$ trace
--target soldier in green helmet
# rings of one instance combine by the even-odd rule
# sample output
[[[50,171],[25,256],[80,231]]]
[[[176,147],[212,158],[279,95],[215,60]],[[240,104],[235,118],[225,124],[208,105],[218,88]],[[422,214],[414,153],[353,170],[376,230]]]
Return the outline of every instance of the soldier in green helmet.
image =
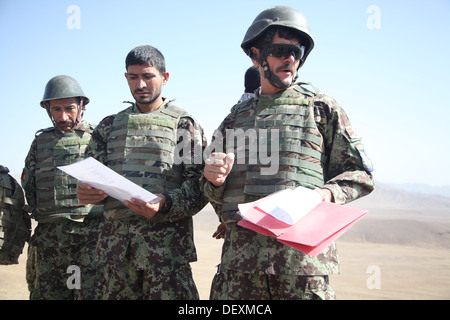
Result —
[[[164,57],[160,51],[151,46],[140,46],[131,50],[125,60],[126,71],[125,76],[135,101],[127,108],[117,114],[109,116],[101,121],[94,132],[87,153],[118,173],[160,197],[160,201],[150,204],[135,198],[122,203],[85,184],[79,184],[78,196],[82,203],[94,203],[104,200],[105,227],[101,234],[97,251],[103,272],[103,280],[100,285],[101,299],[117,300],[132,299],[157,300],[161,299],[190,300],[199,298],[189,263],[197,260],[193,237],[193,216],[205,206],[198,181],[204,166],[202,155],[206,142],[201,126],[187,111],[176,106],[173,101],[162,96],[162,89],[169,79],[169,74],[166,70]]]
[[[206,162],[202,183],[205,196],[213,205],[226,228],[220,270],[214,278],[211,289],[211,299],[335,299],[335,294],[329,283],[328,275],[340,273],[336,244],[332,244],[315,257],[310,256],[281,243],[272,237],[267,237],[237,225],[240,218],[237,204],[253,201],[287,188],[306,187],[318,191],[323,200],[344,204],[370,193],[374,187],[371,164],[365,153],[360,137],[355,133],[346,114],[335,99],[312,90],[309,85],[296,81],[299,70],[315,45],[305,16],[293,8],[278,6],[263,11],[255,19],[245,35],[241,47],[259,69],[261,76],[261,86],[255,97],[234,106],[216,131],[206,153],[210,155]],[[279,147],[272,152],[276,166],[269,168],[266,159],[262,159],[260,149],[256,157],[251,151],[253,146],[268,142]],[[252,143],[244,135],[230,134],[237,131],[255,134]],[[235,137],[242,142],[234,143]]]
[[[100,206],[82,205],[76,197],[77,181],[60,170],[56,167],[73,163],[84,158],[85,149],[90,140],[94,127],[82,119],[85,108],[89,101],[76,80],[66,75],[62,75],[51,78],[46,86],[43,98],[40,104],[47,112],[54,126],[37,131],[26,158],[21,181],[28,203],[32,208],[32,216],[38,223],[31,238],[27,266],[27,277],[31,299],[71,300],[76,299],[95,299],[97,279],[96,263],[93,259],[92,253],[95,248],[100,230],[104,220]]]

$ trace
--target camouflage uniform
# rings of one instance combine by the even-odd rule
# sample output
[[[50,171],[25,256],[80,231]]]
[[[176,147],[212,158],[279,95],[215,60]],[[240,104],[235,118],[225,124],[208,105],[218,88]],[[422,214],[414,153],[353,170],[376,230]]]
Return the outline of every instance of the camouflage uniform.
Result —
[[[183,110],[174,106],[170,101],[164,98],[164,102],[157,110],[147,113],[141,113],[135,104],[116,115],[105,117],[97,127],[87,151],[87,156],[91,156],[153,193],[163,193],[172,204],[161,210],[151,219],[136,214],[121,203],[112,198],[105,199],[104,213],[106,217],[105,227],[101,233],[97,254],[102,264],[103,281],[100,287],[100,299],[199,299],[189,263],[197,260],[193,237],[193,223],[192,216],[201,210],[206,204],[200,191],[199,181],[203,168],[202,158],[194,160],[194,155],[184,154],[186,162],[177,164],[171,163],[177,138],[176,133],[182,131],[189,132],[191,139],[190,150],[196,150],[202,154],[206,144],[202,129],[198,123]]]
[[[25,162],[25,166],[22,175],[22,183],[28,203],[33,208],[32,216],[38,223],[31,238],[28,254],[27,269],[27,281],[31,294],[30,299],[55,299],[59,300],[74,299],[94,299],[97,280],[96,262],[92,254],[96,246],[100,230],[104,220],[101,208],[97,206],[84,206],[79,203],[76,193],[77,181],[55,167],[65,165],[84,159],[84,152],[93,130],[92,126],[84,121],[73,132],[63,133],[53,127],[39,131],[33,141]],[[70,286],[72,272],[68,271],[68,266],[75,266],[79,268],[81,278],[80,289],[76,290],[78,286]]]
[[[29,239],[31,232],[31,220],[29,214],[30,208],[25,204],[25,200],[23,190],[14,178],[10,175],[7,167],[0,165],[0,265],[19,264],[18,259],[23,250],[25,244]]]
[[[271,237],[267,237],[236,225],[241,218],[238,214],[237,203],[256,200],[278,190],[302,186],[310,188],[318,187],[328,189],[332,194],[335,203],[344,204],[373,191],[373,180],[370,165],[359,137],[352,128],[345,112],[333,98],[307,90],[303,85],[295,84],[280,93],[269,95],[257,95],[253,98],[234,107],[217,130],[220,134],[215,133],[212,142],[206,153],[212,151],[237,153],[236,147],[229,148],[230,141],[225,138],[219,141],[218,137],[225,137],[229,129],[246,129],[277,128],[280,132],[279,157],[279,171],[273,175],[264,176],[259,174],[262,164],[239,164],[239,156],[224,185],[215,187],[203,177],[202,181],[204,194],[212,202],[221,221],[227,225],[221,260],[221,270],[214,278],[211,293],[211,299],[263,299],[334,298],[334,292],[328,285],[328,274],[339,274],[339,263],[335,242],[314,258],[283,244]],[[246,149],[246,160],[248,160],[249,147],[247,142]]]

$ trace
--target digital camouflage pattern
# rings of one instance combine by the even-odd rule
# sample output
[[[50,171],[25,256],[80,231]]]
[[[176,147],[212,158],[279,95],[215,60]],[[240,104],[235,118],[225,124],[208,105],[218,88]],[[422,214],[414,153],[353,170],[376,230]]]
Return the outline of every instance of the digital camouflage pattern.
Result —
[[[140,185],[145,184],[145,188],[151,192],[158,193],[163,191],[172,199],[172,205],[166,213],[159,212],[151,219],[135,214],[123,205],[107,212],[105,227],[101,235],[97,251],[104,280],[100,289],[101,299],[198,299],[198,294],[191,275],[189,263],[197,260],[193,236],[193,225],[192,216],[201,210],[207,203],[202,196],[199,183],[204,164],[196,162],[193,152],[187,162],[172,166],[170,170],[181,173],[181,183],[178,188],[162,190],[145,183],[146,179],[153,177],[138,171],[122,173],[132,181],[137,175],[142,179]],[[111,137],[118,136],[112,131],[116,115],[106,117],[101,121],[94,132],[91,142],[87,149],[87,156],[91,156],[107,165],[112,143]],[[187,113],[174,121],[176,129],[191,133],[191,150],[198,150],[198,143],[202,153],[206,145],[202,127]],[[133,103],[127,112],[136,114],[141,112]],[[161,109],[148,113],[149,119],[154,119],[155,115],[160,115]],[[161,108],[168,108],[173,110],[173,106],[165,99]],[[160,161],[152,161],[153,166],[161,166]],[[144,135],[142,139],[154,139]],[[106,203],[112,199],[106,198]]]
[[[37,137],[33,141],[26,159],[22,177],[22,184],[28,203],[32,208],[33,218],[38,218],[38,223],[30,240],[28,253],[27,270],[27,280],[31,295],[31,299],[95,299],[96,265],[93,255],[99,234],[104,220],[101,209],[96,206],[90,206],[86,207],[80,204],[76,196],[77,183],[55,167],[71,163],[84,159],[84,148],[87,146],[79,142],[89,139],[92,130],[90,125],[84,121],[75,130],[67,135],[71,139],[65,139],[65,135],[53,127],[38,132]],[[68,288],[67,281],[72,274],[66,272],[69,266],[76,266],[80,268],[81,278],[81,289],[75,290]],[[73,136],[79,137],[80,141],[66,143],[73,140]],[[43,193],[48,194],[53,192],[53,196],[40,197]],[[57,199],[49,202],[45,199]]]
[[[33,206],[33,218],[41,222],[45,222],[61,217],[65,217],[71,219],[79,219],[89,214],[94,215],[101,216],[101,208],[90,205],[86,206],[81,204],[78,199],[76,192],[78,181],[57,168],[59,166],[68,165],[83,159],[85,150],[90,140],[91,134],[93,130],[92,126],[83,121],[73,132],[68,132],[64,133],[52,127],[38,131],[28,154],[22,176],[22,182],[28,201]]]
[[[257,275],[230,270],[217,273],[212,282],[210,300],[289,300],[294,297],[304,300],[330,300],[335,299],[335,295],[334,291],[329,284],[329,280],[328,276],[307,276],[299,277],[295,275],[270,275],[272,274]]]
[[[258,96],[257,103],[254,99],[247,103],[236,106],[237,117],[232,129],[227,129],[226,145],[227,151],[235,154],[236,162],[227,179],[226,187],[223,196],[223,204],[221,210],[221,218],[224,223],[235,221],[241,217],[235,215],[238,210],[238,204],[285,189],[300,186],[309,188],[322,187],[324,183],[324,171],[321,163],[324,149],[322,137],[315,121],[315,115],[313,102],[295,91],[291,94],[284,93],[271,96]],[[233,145],[231,132],[235,132],[237,143]],[[215,137],[214,142],[221,142],[220,137]]]
[[[92,300],[96,298],[98,284],[97,261],[94,254],[100,230],[103,224],[103,218],[88,218],[81,222],[77,222],[62,218],[58,221],[39,223],[35,230],[29,247],[26,276],[30,293],[30,299],[35,300]],[[79,267],[80,288],[69,287],[76,280],[71,280],[74,274],[67,268],[71,266]]]
[[[165,99],[162,105],[151,113],[141,113],[135,104],[112,117],[107,118],[103,123],[108,126],[107,151],[106,159],[100,159],[107,166],[133,182],[154,193],[163,193],[168,195],[174,205],[171,214],[166,216],[158,216],[151,218],[153,222],[169,219],[176,220],[183,217],[187,217],[200,206],[204,205],[198,186],[198,177],[202,169],[202,156],[204,147],[206,143],[202,129],[192,117],[184,110],[173,105],[169,100]],[[113,219],[123,219],[129,216],[136,216],[134,212],[115,199],[107,198],[105,205],[105,217]]]
[[[31,232],[31,221],[28,213],[29,209],[25,202],[24,194],[22,189],[15,179],[9,173],[9,169],[0,164],[0,264],[5,265],[14,264],[18,264],[18,259],[23,249],[25,244],[29,239]]]
[[[182,219],[174,222],[150,223],[146,217],[134,217],[127,220],[107,220],[96,252],[100,266],[99,270],[102,274],[102,280],[99,284],[99,299],[116,300],[159,300],[163,299],[178,300],[199,300],[197,289],[193,279],[189,263],[197,260],[197,257],[192,236],[192,219]]]
[[[339,261],[335,243],[332,244],[315,258],[282,244],[272,237],[267,237],[236,225],[241,218],[236,209],[231,213],[229,204],[224,197],[230,184],[235,189],[237,184],[230,179],[239,179],[233,175],[233,169],[222,187],[217,188],[207,181],[202,179],[204,193],[214,206],[221,220],[226,223],[226,231],[221,260],[221,267],[224,272],[232,271],[251,274],[258,280],[261,274],[282,275],[320,276],[339,273]],[[303,85],[294,84],[280,94],[270,95],[264,95],[264,100],[277,99],[282,98],[298,98],[312,100],[314,107],[314,118],[318,129],[323,139],[321,163],[323,169],[324,183],[322,187],[331,191],[335,203],[344,204],[370,193],[374,188],[371,165],[366,161],[364,165],[361,153],[363,149],[360,137],[355,133],[345,112],[333,98],[306,90]],[[226,130],[235,128],[235,124],[239,118],[246,117],[253,118],[265,108],[258,108],[259,94],[255,98],[234,107],[217,130],[222,133],[214,136],[226,137]],[[264,195],[255,196],[244,193],[245,186],[242,184],[242,203],[256,200]],[[206,153],[215,150],[215,146],[223,144],[225,150],[229,152],[226,139],[222,141],[215,141],[213,136],[213,140]],[[279,167],[284,170],[295,172],[303,169],[291,165]],[[264,183],[268,185],[281,182],[279,179],[265,179]],[[256,165],[250,165],[247,170],[254,171]],[[292,130],[296,130],[296,124],[291,123]],[[289,185],[289,181],[281,181],[284,185]],[[290,186],[295,187],[301,185],[296,183]],[[277,120],[276,115],[269,119]]]

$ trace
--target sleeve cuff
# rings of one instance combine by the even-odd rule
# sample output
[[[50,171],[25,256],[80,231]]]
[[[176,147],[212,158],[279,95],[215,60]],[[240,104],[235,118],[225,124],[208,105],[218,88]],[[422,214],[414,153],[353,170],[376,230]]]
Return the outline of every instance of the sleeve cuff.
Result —
[[[163,194],[165,198],[165,203],[163,207],[157,212],[164,215],[165,214],[166,214],[172,209],[173,203],[171,196],[167,193],[163,193]]]

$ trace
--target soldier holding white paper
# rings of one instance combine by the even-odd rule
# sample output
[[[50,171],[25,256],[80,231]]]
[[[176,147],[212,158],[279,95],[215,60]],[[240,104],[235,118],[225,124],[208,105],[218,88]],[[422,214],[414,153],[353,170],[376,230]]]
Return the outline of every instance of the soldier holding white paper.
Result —
[[[345,112],[333,98],[310,90],[304,83],[296,83],[297,73],[314,46],[307,21],[301,13],[290,7],[274,7],[261,12],[247,31],[241,46],[246,53],[259,68],[261,76],[261,88],[255,97],[234,106],[229,114],[218,128],[208,149],[214,151],[206,162],[203,181],[203,190],[207,199],[211,201],[226,229],[220,272],[215,276],[211,290],[211,299],[334,299],[335,294],[328,282],[328,275],[339,273],[339,265],[336,247],[333,243],[318,255],[313,257],[280,243],[273,237],[267,237],[236,225],[242,219],[238,212],[238,204],[254,201],[280,190],[302,186],[316,190],[322,196],[323,200],[343,204],[370,193],[373,189],[372,167],[359,137],[352,128]],[[274,173],[268,171],[267,161],[263,161],[259,149],[256,160],[252,148],[259,145],[265,132],[272,133],[267,138],[272,147],[275,142],[279,147],[278,170]],[[247,137],[256,137],[257,141],[246,141],[244,160],[240,154],[236,144],[228,139],[232,130],[247,133]]]

